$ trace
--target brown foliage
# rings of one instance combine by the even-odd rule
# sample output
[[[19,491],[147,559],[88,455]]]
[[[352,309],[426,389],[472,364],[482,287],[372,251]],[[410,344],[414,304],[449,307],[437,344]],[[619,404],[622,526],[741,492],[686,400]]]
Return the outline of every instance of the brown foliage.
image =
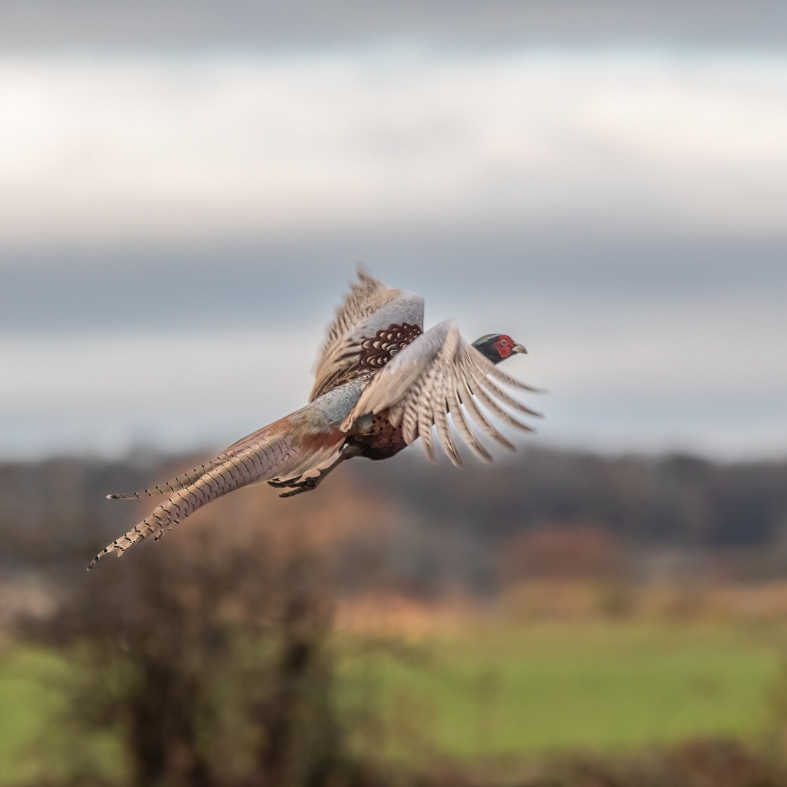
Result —
[[[608,530],[591,522],[581,521],[547,523],[531,531],[523,531],[507,540],[501,551],[502,575],[506,583],[538,578],[583,579],[598,579],[614,577],[621,571],[623,560],[623,551],[619,540]]]

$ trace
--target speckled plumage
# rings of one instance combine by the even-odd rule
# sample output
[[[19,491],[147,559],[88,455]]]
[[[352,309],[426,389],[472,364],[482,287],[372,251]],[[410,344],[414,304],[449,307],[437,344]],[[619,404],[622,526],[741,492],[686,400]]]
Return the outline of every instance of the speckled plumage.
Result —
[[[380,333],[388,332],[393,326],[411,326],[402,338],[401,347],[415,338],[414,327],[420,332],[423,328],[424,301],[420,295],[386,287],[359,270],[360,281],[351,292],[331,327],[315,372],[315,381],[310,397],[310,401],[343,384],[373,371],[369,366],[361,362],[368,349],[363,346]],[[384,289],[371,289],[368,278]],[[343,334],[336,336],[340,324],[344,330]],[[361,283],[365,286],[355,293]]]

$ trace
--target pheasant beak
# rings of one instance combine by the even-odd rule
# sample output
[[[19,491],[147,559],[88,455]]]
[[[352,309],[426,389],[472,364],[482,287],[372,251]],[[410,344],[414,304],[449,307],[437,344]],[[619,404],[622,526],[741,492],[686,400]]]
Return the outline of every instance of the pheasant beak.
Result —
[[[515,353],[527,354],[527,351],[524,346],[523,346],[519,344],[514,344],[513,348],[512,346],[512,351]]]

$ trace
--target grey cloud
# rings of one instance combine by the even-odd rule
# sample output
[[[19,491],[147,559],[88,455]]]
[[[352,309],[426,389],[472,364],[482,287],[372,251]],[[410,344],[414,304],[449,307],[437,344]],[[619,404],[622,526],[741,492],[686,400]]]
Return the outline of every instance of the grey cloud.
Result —
[[[494,235],[441,237],[353,238],[330,243],[212,249],[199,251],[118,253],[95,256],[82,255],[0,260],[0,334],[73,330],[162,330],[210,326],[273,326],[326,319],[352,275],[355,263],[362,262],[390,284],[429,294],[430,319],[469,299],[481,310],[512,294],[521,294],[524,303],[542,301],[610,303],[772,297],[775,293],[787,294],[787,245],[783,241],[607,240],[574,234],[567,227],[563,233],[517,236]]]
[[[131,2],[127,0],[6,0],[0,7],[0,47],[213,46],[289,46],[356,42],[378,37],[427,36],[455,42],[504,43],[508,41],[581,42],[597,40],[698,41],[710,44],[783,46],[787,40],[787,5],[781,0],[627,0],[465,0],[342,0],[330,4],[313,0],[266,1],[250,0],[160,0],[156,2]]]

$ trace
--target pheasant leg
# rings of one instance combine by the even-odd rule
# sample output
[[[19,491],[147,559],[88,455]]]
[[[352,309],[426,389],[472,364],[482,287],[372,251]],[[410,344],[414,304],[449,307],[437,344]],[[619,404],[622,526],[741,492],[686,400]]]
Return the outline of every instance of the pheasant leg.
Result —
[[[326,468],[318,471],[318,475],[305,478],[293,479],[285,481],[270,480],[268,483],[275,488],[285,488],[289,490],[280,494],[281,498],[291,497],[304,492],[311,491],[317,487],[327,475],[331,472],[342,462],[359,454],[353,446],[345,446],[335,461]]]

